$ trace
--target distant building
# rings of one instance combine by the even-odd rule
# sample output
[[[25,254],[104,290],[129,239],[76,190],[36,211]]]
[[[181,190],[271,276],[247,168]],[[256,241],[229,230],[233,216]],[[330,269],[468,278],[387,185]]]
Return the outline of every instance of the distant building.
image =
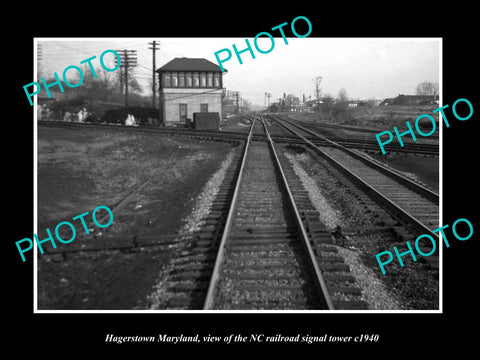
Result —
[[[401,94],[394,98],[389,98],[380,103],[380,106],[397,105],[434,105],[438,104],[438,95],[407,95]]]
[[[290,107],[288,108],[295,107],[296,107],[300,105],[300,101],[299,98],[292,94],[288,94],[284,99],[285,106]]]
[[[382,101],[379,105],[379,106],[383,106],[394,105],[394,98],[386,98],[386,99]]]
[[[306,100],[306,101],[299,103],[294,109],[294,111],[301,112],[314,112],[318,105],[317,100]],[[324,103],[321,99],[319,104],[323,104]]]
[[[222,101],[223,117],[227,117],[238,113],[239,111],[239,93],[238,91],[226,90],[225,95],[225,96]]]
[[[183,58],[175,58],[163,66],[156,70],[159,74],[160,82],[159,90],[160,118],[166,124],[185,124],[187,119],[193,120],[193,114],[199,112],[213,112],[218,113],[220,117],[222,113],[222,89],[223,85],[222,76],[222,72],[219,66],[203,58]]]
[[[436,100],[438,103],[438,96],[430,95],[405,95],[401,94],[394,99],[394,104],[397,105],[432,105],[436,104]]]
[[[366,100],[351,100],[347,102],[347,106],[350,108],[363,107],[370,107],[374,105],[374,101]]]

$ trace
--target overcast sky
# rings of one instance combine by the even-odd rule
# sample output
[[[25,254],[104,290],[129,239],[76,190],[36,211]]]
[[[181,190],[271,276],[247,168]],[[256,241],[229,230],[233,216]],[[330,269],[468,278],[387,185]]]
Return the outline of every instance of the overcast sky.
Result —
[[[41,38],[37,39],[42,45],[42,58],[39,65],[46,77],[56,72],[61,76],[64,68],[70,65],[79,65],[81,61],[94,55],[98,56],[92,63],[99,66],[98,58],[102,52],[108,49],[120,49],[137,50],[138,66],[134,71],[139,81],[145,88],[144,94],[151,94],[148,81],[152,75],[152,51],[148,49],[148,43],[154,40],[160,42],[160,49],[156,54],[156,67],[158,68],[176,57],[186,57],[205,58],[216,64],[215,52],[228,47],[233,54],[231,59],[222,64],[228,71],[224,76],[224,87],[230,90],[240,91],[241,96],[258,105],[263,105],[265,91],[272,94],[272,102],[286,93],[296,95],[301,99],[302,95],[313,96],[313,77],[322,76],[322,92],[336,97],[340,88],[345,88],[349,97],[355,99],[382,99],[400,94],[414,94],[415,86],[423,81],[440,82],[441,40],[436,38],[291,38],[287,38],[288,46],[281,37],[275,39],[274,49],[268,54],[260,54],[253,45],[253,39],[249,39],[256,55],[253,60],[249,52],[241,53],[243,64],[239,64],[231,46],[235,43],[239,51],[246,48],[245,38],[119,38],[97,39]],[[270,40],[265,37],[259,39],[258,46],[266,51],[271,45]],[[221,53],[222,59],[227,53]]]

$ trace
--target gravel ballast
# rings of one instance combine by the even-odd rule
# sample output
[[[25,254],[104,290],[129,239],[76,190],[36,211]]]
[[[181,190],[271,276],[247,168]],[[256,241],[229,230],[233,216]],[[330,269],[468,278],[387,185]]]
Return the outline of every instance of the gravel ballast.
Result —
[[[350,267],[351,272],[362,291],[362,300],[366,301],[370,310],[395,310],[438,309],[438,272],[430,270],[427,266],[418,262],[414,263],[410,262],[404,267],[392,266],[390,276],[382,276],[374,255],[379,252],[382,247],[392,247],[392,237],[380,232],[359,232],[344,234],[345,238],[334,246]],[[320,214],[320,221],[333,230],[337,226],[343,229],[348,228],[364,229],[378,225],[378,219],[373,212],[366,211],[349,191],[345,191],[344,179],[340,179],[327,170],[328,166],[311,157],[308,152],[300,149],[287,149],[285,153],[308,193],[313,204]]]
[[[237,150],[233,149],[226,156],[220,167],[211,177],[200,193],[191,212],[185,220],[185,224],[179,232],[179,238],[188,238],[204,224],[202,220],[208,213],[212,204],[225,177],[227,170],[231,164]],[[168,265],[161,269],[159,274],[157,283],[154,285],[152,293],[147,298],[148,310],[156,310],[166,308],[168,302],[173,294],[167,290],[176,283],[173,278],[175,275],[175,269],[179,263],[183,262],[184,258],[181,256],[172,260]],[[189,245],[188,241],[181,243],[182,248],[179,251],[180,255],[188,256],[189,253],[187,249]],[[191,265],[196,263],[190,261]]]

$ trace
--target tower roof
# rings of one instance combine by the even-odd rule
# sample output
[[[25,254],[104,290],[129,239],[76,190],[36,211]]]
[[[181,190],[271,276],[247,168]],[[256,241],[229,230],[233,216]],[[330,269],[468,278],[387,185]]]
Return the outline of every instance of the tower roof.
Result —
[[[203,58],[195,58],[177,57],[172,60],[156,70],[157,72],[174,71],[201,71],[218,72],[222,72],[219,66]]]

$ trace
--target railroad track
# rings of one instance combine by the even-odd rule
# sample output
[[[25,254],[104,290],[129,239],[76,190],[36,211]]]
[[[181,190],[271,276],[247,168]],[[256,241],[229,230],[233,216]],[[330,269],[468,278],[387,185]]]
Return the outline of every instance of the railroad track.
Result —
[[[303,140],[317,153],[328,160],[333,166],[339,170],[377,202],[414,236],[428,234],[438,241],[438,236],[431,231],[439,227],[439,198],[438,194],[419,184],[375,162],[358,152],[352,150],[330,140],[322,137],[314,132],[299,125],[271,116],[275,120],[282,126]],[[318,146],[303,135],[317,136],[329,142],[331,146]],[[438,256],[427,259],[433,267],[438,267]]]
[[[87,123],[81,123],[58,121],[38,121],[38,124],[43,127],[58,127],[74,129],[88,129],[137,133],[145,133],[161,135],[176,136],[181,136],[202,139],[215,139],[233,141],[243,140],[247,137],[245,132],[222,131],[212,130],[197,130],[185,128],[154,127],[142,126],[130,126],[109,124]]]
[[[272,143],[256,142],[251,140],[254,129],[267,131],[261,123],[254,120],[247,144],[242,166],[223,235],[204,306],[204,309],[260,309],[264,308],[285,309],[333,309],[332,303],[300,216],[296,207]]]
[[[390,153],[395,152],[412,154],[431,157],[438,157],[439,153],[439,149],[437,145],[429,144],[424,144],[404,143],[406,144],[402,147],[396,144],[388,144],[385,148]],[[348,139],[333,137],[329,137],[328,139],[336,143],[349,148],[354,148],[368,152],[382,154],[377,141],[364,139]],[[291,135],[272,135],[273,140],[278,143],[299,144],[305,143],[303,140]],[[327,140],[312,136],[307,135],[306,138],[318,146],[331,146],[331,143]],[[267,136],[257,135],[254,138],[265,140]]]
[[[344,125],[335,124],[321,123],[314,123],[300,120],[296,120],[290,119],[290,120],[302,125],[306,126],[312,129],[331,129],[347,131],[355,133],[365,133],[376,134],[382,131],[380,129],[360,127]],[[434,138],[438,139],[438,134],[432,134],[430,138]]]
[[[140,248],[151,246],[164,246],[166,251],[175,251],[175,263],[165,283],[165,309],[257,310],[262,309],[285,310],[324,310],[367,309],[366,305],[350,271],[335,247],[330,231],[323,225],[303,186],[280,149],[280,143],[307,144],[333,164],[380,203],[412,234],[424,233],[438,226],[438,195],[395,175],[388,175],[375,164],[365,165],[367,160],[358,153],[330,139],[320,138],[313,132],[273,116],[268,118],[293,135],[270,136],[262,118],[255,116],[249,133],[230,133],[232,141],[244,143],[229,168],[203,227],[196,233],[178,243],[175,236],[125,239],[125,245],[114,247],[115,239],[111,238],[111,245],[98,249],[71,249],[78,252],[108,250],[136,252]],[[85,127],[124,131],[173,134],[184,133],[194,137],[201,132],[192,130],[164,129],[56,122],[45,126]],[[219,132],[206,132],[202,135],[216,137]],[[431,256],[427,260],[438,264],[438,258]],[[180,247],[181,251],[171,249],[172,245]]]
[[[285,115],[275,115],[275,118],[282,120],[294,125],[299,125],[302,129],[306,129],[315,133],[313,136],[311,133],[305,133],[305,137],[318,145],[324,145],[327,139],[344,146],[381,154],[380,148],[374,136],[376,134],[380,132],[380,130],[375,130],[358,128],[357,132],[361,130],[366,130],[360,132],[368,133],[372,133],[372,140],[368,139],[359,139],[354,136],[345,135],[343,137],[328,135],[323,135],[319,138],[318,134],[322,134],[324,127],[325,129],[346,130],[343,125],[328,124],[317,126],[317,124],[308,123],[297,120],[294,120]],[[422,143],[410,141],[407,139],[404,140],[404,146],[394,142],[385,145],[385,149],[389,152],[411,153],[416,155],[435,156],[439,156],[439,145],[435,143]]]
[[[173,136],[180,136],[201,139],[210,139],[226,141],[233,141],[244,140],[247,136],[247,132],[234,131],[198,130],[183,128],[169,128],[147,127],[116,125],[85,123],[78,123],[59,121],[38,121],[38,124],[43,127],[59,127],[75,129],[81,129],[83,128],[101,130],[140,133],[146,133]],[[386,149],[391,152],[413,153],[418,155],[433,156],[438,156],[438,146],[429,144],[413,144],[405,143],[405,147],[395,144],[390,144],[386,145]],[[345,146],[378,153],[381,151],[376,141],[370,140],[355,139],[329,138],[332,140]],[[276,143],[297,144],[303,143],[303,141],[297,137],[285,133],[281,134],[272,134],[271,136]],[[310,136],[306,136],[309,140],[320,146],[330,146],[327,141]],[[264,134],[255,134],[253,139],[267,141],[267,136]],[[251,120],[251,117],[245,116],[246,119]]]
[[[197,239],[190,250],[176,266],[168,308],[179,309],[228,310],[257,310],[262,309],[285,310],[314,309],[326,310],[341,309],[366,309],[367,305],[361,298],[361,291],[355,286],[355,278],[349,274],[349,269],[333,244],[332,235],[319,220],[319,215],[311,203],[306,191],[286,159],[279,153],[270,136],[268,142],[253,140],[253,133],[267,133],[261,121],[256,119],[251,126],[245,145],[237,160],[237,165],[232,165],[208,217],[205,227],[198,232]]]

